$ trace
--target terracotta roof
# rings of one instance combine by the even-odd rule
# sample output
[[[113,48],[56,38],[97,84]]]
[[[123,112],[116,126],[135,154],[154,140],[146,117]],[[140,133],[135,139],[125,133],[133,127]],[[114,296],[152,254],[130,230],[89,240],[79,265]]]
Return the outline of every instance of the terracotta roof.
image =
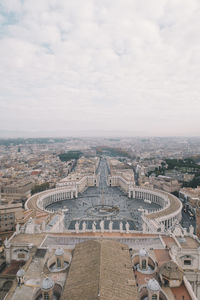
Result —
[[[193,238],[188,236],[186,236],[180,243],[182,248],[191,249],[198,249],[200,246],[199,242]]]
[[[181,280],[182,282],[184,272],[183,271],[175,262],[171,261],[164,263],[161,267],[159,273],[165,277],[166,278],[170,280]]]
[[[185,286],[186,285],[182,284],[181,285],[180,287],[172,288],[171,289],[171,290],[174,295],[176,300],[190,300],[192,299],[188,292],[188,291]]]
[[[169,261],[170,261],[169,250],[165,249],[154,249],[154,252],[156,259],[157,262],[159,267],[163,265],[165,263]]]
[[[128,246],[115,241],[103,240],[93,241],[95,240],[89,240],[89,241],[78,244],[75,249],[68,277],[64,289],[62,297],[63,300],[106,300],[110,299],[115,300],[138,300],[138,293],[130,258]]]
[[[46,235],[45,233],[40,233],[36,234],[20,234],[16,235],[12,238],[11,242],[13,245],[18,244],[18,243],[23,245],[27,243],[31,243],[38,247],[39,247],[39,246],[42,242],[44,239]]]
[[[169,236],[164,236],[163,234],[162,238],[168,248],[171,248],[173,246],[178,246],[175,240],[173,240],[175,239]]]
[[[25,263],[24,261],[19,261],[13,260],[3,271],[1,274],[2,275],[15,275],[18,271]]]

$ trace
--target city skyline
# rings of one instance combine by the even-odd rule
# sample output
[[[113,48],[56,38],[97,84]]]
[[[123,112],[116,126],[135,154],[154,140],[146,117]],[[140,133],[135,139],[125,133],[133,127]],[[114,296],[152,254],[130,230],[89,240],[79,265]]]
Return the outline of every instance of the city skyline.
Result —
[[[199,32],[200,26],[200,3],[196,0],[188,1],[184,0],[120,1],[72,1],[64,1],[44,0],[39,2],[15,0],[16,1],[2,0],[0,6],[0,112],[1,116],[0,127],[3,132],[26,132],[32,134],[43,132],[58,135],[70,135],[141,136],[199,136],[200,121],[199,117],[200,103],[199,99],[200,91],[199,80],[200,46]]]

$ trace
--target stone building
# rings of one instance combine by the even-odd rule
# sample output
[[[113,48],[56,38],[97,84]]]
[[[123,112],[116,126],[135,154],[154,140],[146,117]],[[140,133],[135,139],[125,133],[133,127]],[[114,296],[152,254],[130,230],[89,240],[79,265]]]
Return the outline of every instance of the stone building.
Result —
[[[23,215],[23,213],[22,204],[9,204],[7,205],[0,205],[0,232],[9,231],[15,231],[16,219]]]
[[[66,234],[52,233],[25,234],[20,232],[5,242],[5,248],[6,266],[1,274],[0,281],[0,286],[8,286],[7,274],[13,269],[11,284],[4,294],[5,300],[16,300],[20,299],[27,300],[53,299],[72,300],[110,299],[115,300],[142,300],[147,299],[156,300],[199,300],[200,290],[196,284],[200,270],[199,262],[200,258],[199,248],[200,242],[193,236],[185,235],[184,237],[166,234],[155,234],[113,233],[107,232],[103,234],[96,232]]]

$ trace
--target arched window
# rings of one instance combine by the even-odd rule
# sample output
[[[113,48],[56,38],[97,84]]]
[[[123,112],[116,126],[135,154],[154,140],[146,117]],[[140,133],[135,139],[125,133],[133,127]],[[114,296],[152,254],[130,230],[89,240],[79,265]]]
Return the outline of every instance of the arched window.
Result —
[[[166,279],[164,279],[164,286],[169,286],[169,281]]]
[[[49,293],[48,292],[44,292],[44,300],[49,300]]]
[[[57,268],[61,268],[61,262],[60,258],[57,258]]]
[[[146,270],[146,260],[142,260],[142,269],[145,270]]]
[[[153,294],[155,295],[152,295],[152,300],[157,300],[158,299],[157,294]]]

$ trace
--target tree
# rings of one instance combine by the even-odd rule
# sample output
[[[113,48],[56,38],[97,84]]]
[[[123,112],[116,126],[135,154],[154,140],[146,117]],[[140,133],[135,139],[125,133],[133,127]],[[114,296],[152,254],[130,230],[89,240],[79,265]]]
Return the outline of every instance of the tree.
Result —
[[[39,185],[35,185],[31,190],[31,195],[32,195],[39,192],[46,190],[49,188],[49,183],[47,182],[45,183],[43,183]]]

